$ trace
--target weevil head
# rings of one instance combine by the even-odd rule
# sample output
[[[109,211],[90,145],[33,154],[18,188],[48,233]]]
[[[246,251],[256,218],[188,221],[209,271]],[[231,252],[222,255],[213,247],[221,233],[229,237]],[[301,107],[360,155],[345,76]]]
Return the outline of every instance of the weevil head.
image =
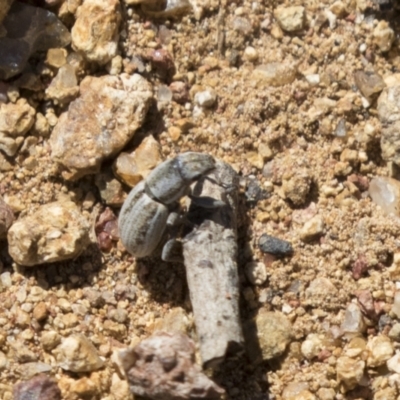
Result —
[[[179,167],[180,173],[185,182],[190,182],[194,181],[198,179],[202,176],[212,171],[215,167],[215,159],[210,155],[202,153],[192,152],[188,152],[178,155],[177,160]]]

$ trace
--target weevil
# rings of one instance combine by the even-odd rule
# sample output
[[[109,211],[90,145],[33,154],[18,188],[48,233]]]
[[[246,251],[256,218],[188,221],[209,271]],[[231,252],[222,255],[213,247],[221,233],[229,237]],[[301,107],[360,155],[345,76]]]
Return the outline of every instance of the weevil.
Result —
[[[121,209],[118,222],[121,240],[126,249],[137,258],[145,257],[151,255],[159,245],[166,231],[168,223],[180,198],[190,193],[190,185],[212,171],[215,167],[215,160],[211,155],[194,152],[186,152],[179,155],[158,165],[147,177],[133,188],[124,203]],[[204,198],[203,204],[212,203],[204,207],[219,206],[213,203],[212,199]]]

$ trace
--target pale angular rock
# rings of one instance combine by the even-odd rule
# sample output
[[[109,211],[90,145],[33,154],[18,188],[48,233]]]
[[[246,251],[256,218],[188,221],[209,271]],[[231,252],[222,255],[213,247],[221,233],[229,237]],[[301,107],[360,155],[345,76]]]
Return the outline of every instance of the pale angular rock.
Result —
[[[118,31],[121,18],[121,12],[118,0],[85,0],[82,6],[78,8],[76,21],[71,31],[72,45],[75,51],[81,52],[88,60],[101,64],[105,64],[117,55],[119,33]]]
[[[389,371],[394,372],[400,374],[400,352],[397,351],[395,355],[388,360],[387,359],[387,363],[386,363],[389,370]]]
[[[256,317],[255,321],[257,328],[257,334],[262,354],[262,358],[265,360],[269,360],[280,356],[285,350],[291,339],[291,332],[292,328],[290,322],[285,315],[279,312],[260,312]]]
[[[124,369],[132,392],[138,395],[147,397],[154,400],[171,400],[196,398],[213,399],[218,399],[225,391],[218,386],[202,373],[200,368],[194,362],[194,355],[195,347],[194,342],[182,333],[171,334],[160,331],[131,349],[124,350],[119,353],[120,362]]]
[[[400,323],[395,323],[391,329],[390,330],[388,334],[388,336],[392,339],[396,341],[400,341]]]
[[[99,369],[104,365],[104,361],[99,356],[96,349],[90,340],[84,336],[79,334],[76,334],[64,339],[61,344],[55,351],[58,364],[64,370],[75,372],[90,372]]]
[[[331,388],[320,388],[317,392],[318,399],[321,400],[335,400],[336,394],[335,390]]]
[[[381,147],[383,159],[387,161],[393,161],[395,164],[400,165],[400,85],[398,84],[384,89],[378,99],[377,108],[380,121],[382,125]]]
[[[365,362],[361,360],[354,359],[349,357],[344,356],[337,359],[336,369],[337,375],[337,380],[343,383],[346,389],[349,390],[353,389],[360,383],[362,379],[364,374]]]
[[[378,367],[382,365],[391,358],[394,352],[394,348],[390,338],[384,335],[379,335],[372,338],[368,340],[367,347],[366,347],[369,352],[367,360],[367,365],[370,367]]]
[[[364,332],[366,327],[360,307],[354,303],[350,303],[346,309],[344,320],[341,325],[341,328],[344,333],[356,334]]]
[[[282,189],[285,197],[291,201],[296,205],[300,205],[304,204],[306,200],[309,193],[312,181],[311,173],[307,169],[303,168],[298,170],[285,173],[282,179]]]
[[[309,334],[306,339],[301,345],[301,351],[304,357],[308,359],[308,360],[312,360],[313,358],[317,357],[320,352],[325,346],[326,339],[323,335],[315,334]]]
[[[391,311],[399,320],[400,316],[400,291],[395,292],[394,301],[392,306]]]
[[[71,201],[61,201],[43,205],[35,212],[27,216],[16,221],[8,231],[9,253],[16,263],[26,266],[31,266],[73,258],[77,256],[86,248],[90,241],[89,237],[90,225],[81,214],[77,206]]]
[[[18,371],[24,378],[25,379],[30,379],[36,375],[40,374],[41,373],[49,373],[52,369],[51,365],[41,362],[27,362],[29,363],[25,363],[18,367]]]
[[[61,66],[61,67],[49,86],[46,90],[46,95],[49,99],[56,100],[57,102],[62,104],[67,103],[72,100],[78,95],[79,91],[78,83],[75,72],[75,68],[68,64]]]
[[[46,64],[50,66],[55,68],[59,68],[64,65],[66,64],[67,60],[68,53],[66,49],[62,48],[52,48],[47,51],[46,60]]]
[[[282,400],[293,400],[297,399],[297,397],[301,392],[308,391],[309,386],[308,383],[304,382],[292,382],[294,383],[289,383],[284,389],[282,393]]]
[[[43,332],[43,333],[40,340],[44,350],[49,352],[50,351],[60,344],[61,340],[61,338],[59,334],[55,331],[45,331],[47,332]]]
[[[305,223],[301,231],[300,232],[300,236],[303,241],[307,241],[312,239],[315,238],[323,233],[324,227],[325,225],[323,220],[321,216],[317,215],[316,215]]]
[[[278,6],[274,12],[274,15],[278,22],[281,28],[285,31],[290,32],[294,32],[303,29],[305,24],[305,8],[301,6],[289,6],[291,7]]]
[[[160,144],[151,136],[146,137],[135,151],[131,153],[126,153],[124,152],[120,153],[113,165],[113,170],[116,176],[120,178],[124,183],[131,187],[133,187],[148,175],[150,171],[163,161]]]
[[[110,392],[114,395],[115,400],[134,400],[133,395],[130,390],[129,385],[127,381],[120,378],[116,372],[112,376],[111,384],[111,388]]]
[[[199,92],[195,94],[194,100],[200,107],[204,108],[208,108],[213,107],[217,100],[217,96],[214,90],[204,90],[206,91]]]
[[[395,34],[393,30],[389,25],[387,21],[381,19],[376,26],[373,32],[373,38],[374,42],[379,48],[383,52],[389,51],[393,43],[395,38]]]
[[[14,220],[14,215],[12,210],[4,201],[0,195],[0,239],[2,239],[6,237],[7,232]]]
[[[166,315],[155,324],[155,331],[157,330],[166,332],[171,333],[181,332],[186,333],[190,325],[190,321],[186,313],[183,309],[179,307],[175,307],[169,311]]]
[[[19,99],[15,104],[11,103],[4,104],[0,102],[0,150],[4,151],[9,156],[14,156],[22,142],[25,135],[34,124],[36,112],[34,108],[29,105],[25,99]]]
[[[305,292],[308,303],[314,307],[328,307],[331,305],[336,306],[337,300],[338,290],[329,279],[322,277],[318,277],[312,281],[308,287]]]
[[[70,35],[68,30],[60,21],[54,13],[39,7],[34,7],[24,3],[15,1],[3,21],[4,30],[8,33],[0,36],[0,79],[8,79],[22,72],[26,65],[31,55],[38,51],[45,51],[50,48],[63,47],[70,43]]]
[[[374,177],[371,181],[369,185],[368,192],[372,199],[374,203],[381,207],[382,211],[389,216],[391,214],[399,216],[400,214],[399,206],[400,196],[400,182],[394,179],[385,177]]]
[[[366,347],[366,340],[364,340],[364,338],[359,336],[355,336],[345,347],[343,352],[342,353],[343,356],[347,356],[353,358],[360,356],[365,349]]]
[[[150,84],[142,77],[136,74],[132,75],[122,74],[119,76],[87,77],[81,82],[79,98],[70,103],[68,111],[61,115],[52,133],[50,140],[52,151],[52,157],[66,169],[64,176],[68,179],[75,179],[84,175],[98,172],[102,161],[114,155],[123,148],[142,124],[151,101],[152,93]]]
[[[252,73],[253,79],[258,82],[262,85],[273,86],[277,87],[292,83],[296,79],[297,69],[295,65],[287,63],[272,62],[267,64],[260,65],[255,68]]]
[[[386,85],[381,76],[371,71],[355,71],[354,76],[355,82],[362,95],[368,99],[372,96],[381,92],[386,86]]]
[[[116,179],[111,171],[106,171],[96,175],[95,183],[99,190],[102,200],[108,205],[121,207],[127,195],[123,188],[121,182]]]
[[[265,265],[263,262],[252,261],[252,262],[247,263],[245,267],[245,273],[249,281],[254,285],[260,285],[264,283],[266,281],[267,277],[267,273]]]

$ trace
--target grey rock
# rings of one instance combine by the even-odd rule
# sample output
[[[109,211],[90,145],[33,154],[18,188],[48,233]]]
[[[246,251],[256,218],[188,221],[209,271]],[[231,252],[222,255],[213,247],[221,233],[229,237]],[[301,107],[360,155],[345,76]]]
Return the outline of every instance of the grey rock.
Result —
[[[290,242],[271,236],[267,234],[263,234],[259,239],[259,247],[263,253],[269,253],[273,254],[277,256],[284,256],[289,255],[293,253],[293,248]]]
[[[60,47],[64,47],[70,43],[71,39],[68,30],[60,21],[55,14],[49,11],[23,3],[15,2],[11,7],[7,16],[4,18],[3,25],[6,34],[0,38],[0,79],[8,79],[22,72],[26,65],[31,55],[38,51],[44,51],[50,48]]]

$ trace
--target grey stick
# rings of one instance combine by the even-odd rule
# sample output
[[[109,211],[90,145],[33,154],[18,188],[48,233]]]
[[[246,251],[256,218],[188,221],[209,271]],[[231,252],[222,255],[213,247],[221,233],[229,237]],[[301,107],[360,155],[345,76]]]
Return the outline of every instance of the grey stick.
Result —
[[[206,177],[197,182],[193,190],[193,198],[188,214],[188,219],[193,225],[192,231],[185,236],[183,242],[183,253],[190,295],[197,332],[200,344],[200,351],[204,368],[213,367],[219,364],[227,354],[234,353],[242,349],[243,341],[243,335],[239,312],[239,283],[237,267],[237,218],[238,196],[238,177],[235,171],[227,164],[218,160],[214,171]],[[212,204],[207,208],[203,206],[207,201]],[[195,201],[196,197],[200,197],[199,201]]]

